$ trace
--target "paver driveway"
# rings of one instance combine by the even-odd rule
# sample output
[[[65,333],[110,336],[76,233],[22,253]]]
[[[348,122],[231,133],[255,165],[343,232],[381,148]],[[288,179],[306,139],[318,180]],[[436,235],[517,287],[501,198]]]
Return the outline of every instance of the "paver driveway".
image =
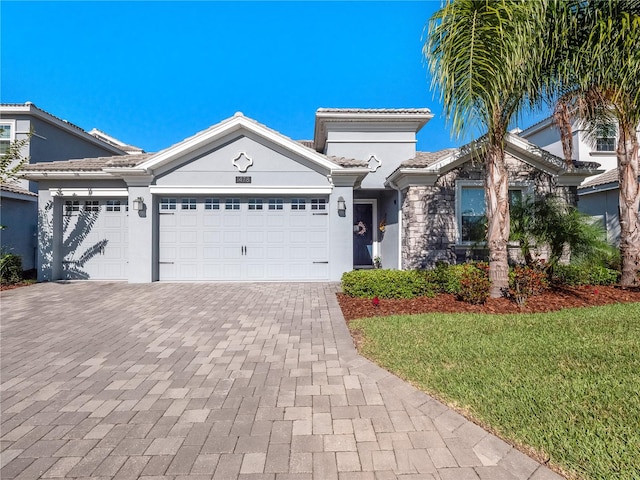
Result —
[[[66,284],[41,284],[2,293],[2,466],[0,478],[90,477],[94,478],[335,479],[552,479],[558,476],[429,397],[357,355],[335,298],[336,284],[162,284],[138,285],[81,282]]]

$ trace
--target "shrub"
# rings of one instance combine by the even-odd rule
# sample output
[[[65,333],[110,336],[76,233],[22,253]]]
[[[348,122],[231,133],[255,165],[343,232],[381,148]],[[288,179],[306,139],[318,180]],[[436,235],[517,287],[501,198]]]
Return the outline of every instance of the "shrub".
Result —
[[[430,272],[414,270],[410,271],[375,269],[373,270],[356,270],[344,273],[342,277],[342,289],[345,294],[353,297],[376,298],[412,298],[420,296],[432,296],[437,292],[437,287],[433,282]]]
[[[0,257],[0,283],[5,284],[14,284],[20,282],[22,279],[22,261],[20,256],[9,253],[3,253]]]
[[[462,265],[462,273],[460,277],[459,290],[456,295],[459,299],[472,304],[483,304],[489,296],[491,284],[488,275],[488,269],[484,269],[484,264],[480,263],[474,264],[469,263]]]
[[[508,296],[520,305],[524,305],[530,296],[538,295],[548,288],[549,284],[547,279],[547,275],[542,266],[516,266],[509,272],[509,287]]]
[[[556,285],[566,285],[570,286],[587,285],[608,285],[615,284],[618,279],[618,272],[600,265],[586,264],[570,264],[568,265],[556,265],[553,271],[552,279],[552,283]]]

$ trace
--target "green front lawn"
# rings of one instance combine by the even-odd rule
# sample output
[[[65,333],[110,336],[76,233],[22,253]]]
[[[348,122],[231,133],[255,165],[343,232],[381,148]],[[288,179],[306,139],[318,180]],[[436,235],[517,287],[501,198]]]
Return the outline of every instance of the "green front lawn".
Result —
[[[363,333],[362,353],[380,365],[492,428],[502,437],[518,444],[532,447],[544,457],[579,478],[598,479],[640,479],[640,303],[567,310],[543,314],[494,315],[482,314],[431,314],[362,319],[350,322],[350,327]]]

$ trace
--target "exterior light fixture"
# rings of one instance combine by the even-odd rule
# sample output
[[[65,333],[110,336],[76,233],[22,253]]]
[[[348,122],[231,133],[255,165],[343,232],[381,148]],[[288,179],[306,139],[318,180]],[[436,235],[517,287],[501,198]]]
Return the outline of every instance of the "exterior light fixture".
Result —
[[[343,197],[339,197],[337,203],[337,210],[340,212],[344,213],[346,210],[346,203]]]
[[[133,210],[138,211],[144,210],[144,199],[141,197],[139,197],[134,200],[133,201],[133,205],[132,203]]]

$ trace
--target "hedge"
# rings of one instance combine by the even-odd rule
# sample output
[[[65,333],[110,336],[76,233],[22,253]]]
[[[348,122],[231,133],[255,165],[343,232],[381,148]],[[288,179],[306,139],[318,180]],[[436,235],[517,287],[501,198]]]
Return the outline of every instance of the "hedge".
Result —
[[[342,277],[342,289],[345,294],[355,297],[371,298],[375,297],[387,299],[396,298],[412,298],[420,296],[434,296],[439,289],[437,285],[432,281],[433,276],[429,271],[408,270],[410,271],[378,269],[371,270],[356,270],[344,273]]]

